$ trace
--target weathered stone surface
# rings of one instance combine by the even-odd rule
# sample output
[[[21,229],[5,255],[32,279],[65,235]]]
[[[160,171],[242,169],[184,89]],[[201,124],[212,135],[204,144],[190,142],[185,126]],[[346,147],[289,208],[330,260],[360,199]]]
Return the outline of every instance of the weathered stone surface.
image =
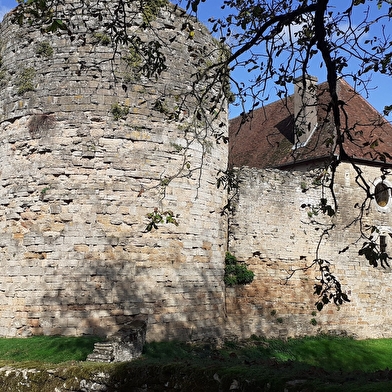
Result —
[[[213,136],[195,137],[183,130],[189,118],[183,112],[181,121],[170,119],[161,111],[153,109],[157,99],[164,97],[169,108],[175,108],[177,99],[183,99],[189,91],[189,76],[220,52],[205,28],[194,21],[195,34],[192,40],[181,28],[187,17],[179,8],[174,12],[164,7],[154,22],[167,60],[167,68],[157,80],[144,77],[124,82],[119,79],[124,71],[124,56],[129,55],[129,49],[119,46],[120,54],[113,57],[112,46],[98,44],[89,20],[75,24],[75,36],[52,34],[43,35],[35,27],[12,25],[10,16],[6,16],[0,27],[2,68],[5,74],[0,94],[0,154],[2,165],[0,176],[0,336],[27,336],[35,333],[52,334],[96,334],[109,336],[140,313],[148,316],[148,337],[152,340],[210,335],[220,329],[211,329],[211,325],[224,319],[223,261],[227,237],[227,221],[217,213],[226,203],[225,191],[216,189],[216,172],[227,165],[227,145],[215,143]],[[155,209],[162,211],[171,210],[178,216],[179,225],[168,224],[150,233],[144,232],[148,222],[146,215]],[[18,78],[22,69],[34,69],[34,91],[18,92]],[[116,121],[111,112],[111,104],[129,106],[129,115]],[[162,179],[175,175],[184,165],[184,158],[192,171],[172,180],[166,188],[161,186]],[[37,54],[37,45],[44,42],[53,47],[53,56],[46,58]],[[213,128],[227,121],[227,112],[213,121]],[[147,30],[140,30],[141,40],[152,39]],[[74,2],[69,1],[80,12],[91,12]],[[189,297],[183,294],[196,291],[201,295]],[[199,170],[203,161],[208,161],[208,167]],[[193,103],[186,104],[191,114]],[[204,53],[202,61],[195,53]],[[190,146],[183,151],[176,146]],[[102,18],[107,17],[102,7]],[[163,314],[172,315],[164,320]]]
[[[250,286],[226,289],[226,299],[229,331],[236,335],[243,336],[254,334],[279,337],[313,335],[321,332],[332,333],[345,333],[362,338],[391,337],[391,332],[385,326],[392,322],[392,315],[389,311],[392,304],[391,269],[372,268],[363,256],[357,254],[364,240],[360,238],[360,221],[356,219],[360,210],[354,206],[361,204],[365,198],[364,192],[356,182],[357,174],[351,165],[341,163],[336,174],[336,196],[339,208],[336,216],[330,218],[320,212],[312,215],[312,209],[301,205],[318,205],[322,196],[332,203],[332,199],[329,189],[314,185],[315,171],[298,171],[262,170],[243,168],[240,173],[241,184],[234,202],[234,212],[231,218],[229,249],[240,260],[244,260],[255,273],[255,280]],[[319,313],[315,307],[317,297],[313,295],[315,280],[319,275],[314,268],[296,272],[287,280],[294,270],[311,265],[314,259],[330,260],[332,272],[339,279],[351,302],[340,307],[330,304]],[[373,200],[369,205],[362,220],[363,227],[374,225],[387,235],[387,248],[392,246],[391,239],[388,234],[392,226],[391,207],[381,208]],[[370,185],[382,175],[377,167],[361,166],[362,174]],[[333,230],[325,232],[332,224]]]
[[[102,26],[85,15],[75,15],[76,35],[43,34],[32,26],[13,26],[9,15],[0,26],[1,85],[0,94],[0,264],[0,336],[28,336],[32,334],[86,334],[113,335],[125,324],[144,314],[148,318],[147,336],[148,340],[220,338],[226,334],[244,337],[254,334],[283,337],[324,332],[345,332],[361,337],[392,336],[386,327],[391,321],[391,298],[390,269],[373,269],[357,254],[360,246],[356,204],[362,204],[364,197],[355,180],[357,175],[351,167],[341,163],[336,174],[336,194],[339,205],[338,215],[331,219],[318,215],[316,219],[308,205],[317,205],[321,196],[331,199],[328,190],[313,186],[313,171],[242,170],[231,217],[219,214],[228,201],[225,191],[216,187],[216,173],[227,168],[227,145],[216,142],[203,126],[195,134],[183,131],[195,104],[191,99],[177,119],[170,119],[155,105],[163,97],[170,110],[192,89],[190,75],[221,54],[221,49],[203,26],[192,20],[195,33],[192,40],[182,26],[190,20],[182,11],[163,8],[154,23],[162,41],[168,67],[157,80],[124,78],[124,57],[130,53],[122,46],[114,58],[112,47],[99,44],[94,35]],[[294,269],[309,266],[317,258],[330,260],[335,273],[351,297],[351,302],[338,309],[332,306],[315,315],[313,288],[315,280],[314,270],[298,271],[287,281]],[[255,281],[249,286],[226,289],[223,284],[224,258],[228,243],[228,222],[230,226],[229,250],[239,259],[246,261],[255,273]],[[392,228],[390,208],[378,208],[371,202],[362,222],[376,226],[385,232],[389,248]],[[159,230],[146,233],[147,215],[155,209],[177,213],[179,225],[162,225]],[[33,70],[33,91],[18,92],[18,79],[24,69]],[[371,185],[381,174],[376,167],[361,166],[362,173]],[[111,112],[113,103],[128,107],[130,113],[116,122]],[[227,113],[223,112],[219,118],[211,118],[213,128],[226,133]],[[37,54],[36,45],[44,42],[53,47],[53,57],[45,58]],[[110,8],[112,2],[100,1],[98,12],[106,18],[104,3]],[[332,223],[336,227],[327,235],[319,237]],[[139,36],[144,40],[149,39],[148,30],[142,30]],[[172,179],[175,174],[189,165],[190,170]],[[69,0],[82,13],[81,4]]]

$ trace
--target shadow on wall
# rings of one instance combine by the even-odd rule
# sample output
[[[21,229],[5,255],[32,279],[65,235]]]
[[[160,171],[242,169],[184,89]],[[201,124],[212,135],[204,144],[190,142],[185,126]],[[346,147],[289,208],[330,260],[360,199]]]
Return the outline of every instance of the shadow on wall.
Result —
[[[147,320],[147,341],[169,339],[196,340],[207,338],[222,338],[224,323],[222,278],[223,264],[221,269],[215,268],[206,263],[195,263],[191,271],[187,263],[166,262],[156,265],[122,259],[117,256],[110,259],[96,259],[89,257],[82,259],[74,266],[62,266],[54,269],[52,275],[43,274],[43,286],[47,288],[39,298],[35,293],[34,305],[24,307],[27,312],[27,324],[18,331],[25,334],[94,335],[107,336],[114,333],[123,326],[134,320]],[[112,251],[116,254],[117,248],[113,247]]]

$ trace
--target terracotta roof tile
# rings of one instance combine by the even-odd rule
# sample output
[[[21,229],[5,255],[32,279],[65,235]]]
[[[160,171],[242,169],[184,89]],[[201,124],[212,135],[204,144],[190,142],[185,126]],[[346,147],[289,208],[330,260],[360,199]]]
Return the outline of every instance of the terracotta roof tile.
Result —
[[[318,126],[304,147],[294,148],[294,117],[293,112],[294,102],[293,95],[284,100],[280,100],[255,110],[245,122],[241,116],[231,120],[229,132],[229,160],[230,166],[246,166],[263,168],[268,167],[277,167],[300,164],[300,163],[330,159],[337,153],[336,148],[335,129],[328,106],[330,99],[326,82],[318,85],[318,106],[317,110]],[[341,118],[342,128],[345,132],[344,149],[348,157],[358,160],[381,164],[384,162],[392,164],[392,125],[386,120],[344,80],[340,80],[338,87],[339,99],[345,103],[341,112]]]

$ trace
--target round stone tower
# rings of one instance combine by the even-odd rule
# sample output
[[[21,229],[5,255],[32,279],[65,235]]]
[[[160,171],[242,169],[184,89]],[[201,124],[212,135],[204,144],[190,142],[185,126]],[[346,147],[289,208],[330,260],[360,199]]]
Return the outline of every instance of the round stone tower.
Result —
[[[118,13],[113,1],[100,1],[88,6],[72,0],[60,11],[67,29],[43,32],[37,25],[12,23],[15,11],[6,16],[0,27],[0,155],[1,159],[0,216],[0,336],[26,336],[32,334],[58,334],[71,335],[92,334],[109,335],[136,318],[147,319],[147,340],[175,338],[193,339],[220,334],[224,315],[223,267],[227,240],[226,219],[219,214],[226,201],[226,193],[216,187],[217,170],[225,170],[227,162],[227,144],[215,142],[214,133],[226,133],[227,113],[222,110],[219,114],[197,109],[204,95],[207,99],[219,93],[206,83],[197,83],[193,75],[202,72],[222,55],[222,50],[205,28],[173,5],[155,1],[158,6]],[[127,34],[124,40],[111,22],[117,16]]]

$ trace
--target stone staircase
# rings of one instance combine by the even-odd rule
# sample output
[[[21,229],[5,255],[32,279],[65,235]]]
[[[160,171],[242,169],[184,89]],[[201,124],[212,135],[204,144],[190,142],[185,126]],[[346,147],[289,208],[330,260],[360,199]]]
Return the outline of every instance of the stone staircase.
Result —
[[[99,342],[94,344],[94,348],[93,353],[89,354],[87,358],[87,361],[96,362],[113,362],[114,360],[114,348],[113,343],[109,342]]]
[[[86,361],[99,362],[119,362],[130,361],[133,359],[137,358],[141,355],[145,341],[146,336],[147,322],[143,320],[135,320],[124,326],[115,334],[108,338],[108,341],[95,343],[93,353],[89,354]]]

